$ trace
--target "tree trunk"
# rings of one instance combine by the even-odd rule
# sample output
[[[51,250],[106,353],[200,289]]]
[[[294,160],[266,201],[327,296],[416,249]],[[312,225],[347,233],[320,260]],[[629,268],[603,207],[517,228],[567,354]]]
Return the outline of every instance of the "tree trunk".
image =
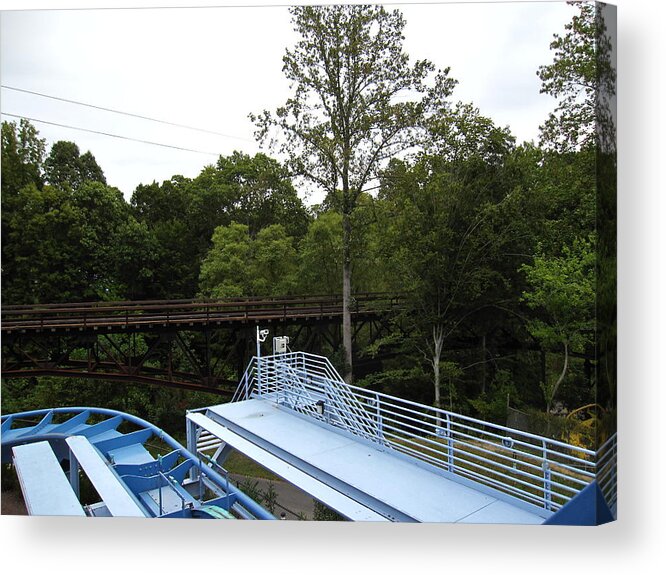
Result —
[[[439,356],[433,358],[434,384],[434,406],[441,409],[441,402],[440,379],[440,375]]]
[[[352,372],[353,368],[352,355],[352,337],[351,314],[351,226],[350,217],[347,213],[343,213],[343,315],[343,343],[345,358],[345,369],[344,378],[347,383],[351,384],[353,380]]]
[[[434,406],[439,409],[441,408],[440,375],[440,367],[441,353],[444,339],[443,334],[443,328],[440,326],[433,326],[432,334],[433,336],[433,350],[432,362],[434,381]],[[437,414],[437,426],[440,426],[440,418]]]
[[[486,388],[486,379],[487,375],[486,370],[487,352],[486,347],[486,337],[485,333],[482,337],[482,355],[481,359],[482,363],[481,362],[482,368],[482,382],[481,391],[482,395],[485,394]]]
[[[563,342],[564,348],[564,362],[562,370],[558,379],[553,386],[552,390],[549,395],[547,399],[547,414],[550,415],[550,410],[555,396],[560,385],[564,379],[568,369],[568,343],[566,340]]]

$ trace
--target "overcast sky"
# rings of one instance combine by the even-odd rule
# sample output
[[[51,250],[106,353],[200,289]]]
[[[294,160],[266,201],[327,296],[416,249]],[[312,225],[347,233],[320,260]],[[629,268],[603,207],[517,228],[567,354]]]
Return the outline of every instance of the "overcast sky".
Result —
[[[258,151],[248,113],[277,108],[288,97],[288,86],[281,73],[283,51],[296,41],[286,6],[241,7],[235,7],[143,9],[43,10],[2,11],[0,24],[1,52],[0,68],[2,120],[18,121],[8,113],[31,118],[48,146],[59,140],[75,141],[82,153],[90,149],[105,173],[109,184],[118,187],[128,200],[138,183],[161,182],[176,174],[194,178],[204,166],[237,149],[252,155]],[[509,126],[519,142],[538,139],[538,128],[556,104],[551,97],[539,93],[538,67],[553,60],[549,44],[575,11],[563,2],[460,3],[394,4],[406,16],[405,48],[412,59],[429,58],[438,68],[451,67],[450,75],[459,81],[452,99],[471,102],[500,126]],[[216,132],[212,134],[95,109],[14,90],[10,87]],[[42,121],[192,150],[186,151],[55,126]]]

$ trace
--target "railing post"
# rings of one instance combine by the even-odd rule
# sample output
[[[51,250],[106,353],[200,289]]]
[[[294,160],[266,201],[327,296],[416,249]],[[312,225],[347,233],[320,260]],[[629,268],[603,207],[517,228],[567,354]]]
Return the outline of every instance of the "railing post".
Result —
[[[380,396],[377,394],[375,394],[374,402],[375,402],[377,422],[377,429],[378,441],[380,445],[385,445],[385,441],[383,431],[383,417],[381,413]]]
[[[544,483],[543,487],[544,495],[544,508],[548,510],[552,510],[552,486],[550,466],[548,459],[547,449],[546,442],[542,440],[543,454],[543,462],[542,466],[544,475]]]
[[[158,466],[159,470],[158,475],[159,479],[158,484],[159,508],[159,516],[161,517],[163,514],[162,490],[162,480],[163,476],[162,469],[162,458],[161,454],[158,454]]]
[[[196,424],[188,419],[186,419],[187,423],[186,430],[186,443],[188,451],[193,454],[199,456],[197,448],[197,428]],[[193,466],[190,470],[189,474],[192,481],[197,480],[197,469]]]
[[[454,451],[453,440],[451,434],[451,429],[450,414],[446,413],[446,426],[447,448],[448,471],[452,473],[454,472]]]

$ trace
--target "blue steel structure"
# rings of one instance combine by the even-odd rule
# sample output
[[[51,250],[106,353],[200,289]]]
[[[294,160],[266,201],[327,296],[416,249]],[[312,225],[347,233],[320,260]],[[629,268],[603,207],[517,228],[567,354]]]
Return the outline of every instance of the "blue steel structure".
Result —
[[[595,451],[346,384],[326,358],[301,352],[285,352],[252,359],[231,402],[188,413],[188,449],[205,454],[220,465],[234,447],[351,519],[386,521],[431,521],[497,523],[599,524],[616,518],[617,480],[617,438],[615,434]]]
[[[73,407],[38,410],[2,416],[1,434],[2,450],[2,463],[14,463],[29,512],[41,515],[127,516],[165,518],[239,519],[276,519],[273,515],[244,493],[232,485],[224,468],[207,465],[161,429],[137,417],[113,410],[87,407]],[[102,500],[85,506],[79,503],[80,477],[84,473]],[[161,442],[169,451],[164,455],[152,456],[150,440]],[[62,469],[69,467],[68,480]]]

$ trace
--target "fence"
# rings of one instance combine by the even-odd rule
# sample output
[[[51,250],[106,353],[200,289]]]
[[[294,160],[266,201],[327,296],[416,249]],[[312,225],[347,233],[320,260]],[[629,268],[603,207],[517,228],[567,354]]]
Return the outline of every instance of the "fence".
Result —
[[[545,509],[556,511],[599,475],[604,495],[612,499],[616,491],[615,470],[616,448],[615,436],[598,452],[562,442],[346,384],[326,358],[301,352],[290,352],[252,360],[234,395],[234,401],[259,397],[294,410],[327,424],[446,472],[474,481]]]

